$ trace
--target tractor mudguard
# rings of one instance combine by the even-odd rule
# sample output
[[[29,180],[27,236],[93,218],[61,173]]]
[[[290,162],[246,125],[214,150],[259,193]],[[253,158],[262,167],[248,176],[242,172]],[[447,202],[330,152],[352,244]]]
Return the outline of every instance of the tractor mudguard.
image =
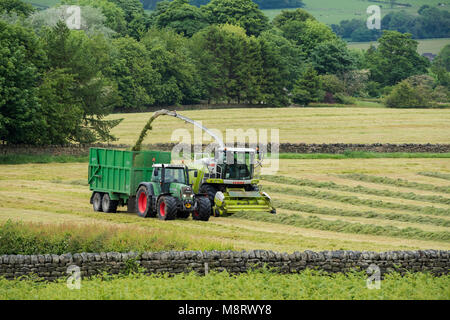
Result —
[[[141,186],[145,186],[147,189],[150,195],[154,196],[154,191],[152,183],[148,182],[141,182],[138,187],[136,191],[136,194]]]

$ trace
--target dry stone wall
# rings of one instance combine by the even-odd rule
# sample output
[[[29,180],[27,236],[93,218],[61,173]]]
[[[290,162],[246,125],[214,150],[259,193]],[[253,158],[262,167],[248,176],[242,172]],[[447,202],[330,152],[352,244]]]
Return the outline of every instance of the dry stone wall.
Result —
[[[47,280],[52,280],[68,276],[67,271],[70,265],[80,267],[82,277],[92,276],[106,271],[111,274],[117,274],[138,267],[146,273],[167,273],[174,274],[194,271],[201,275],[212,270],[221,271],[226,270],[231,273],[238,273],[245,272],[250,269],[266,266],[279,273],[296,273],[308,268],[315,268],[328,272],[345,272],[354,269],[366,270],[370,265],[375,265],[379,268],[381,275],[394,271],[402,273],[407,272],[428,272],[438,275],[445,275],[449,273],[450,267],[450,251],[429,250],[409,251],[371,252],[345,251],[327,251],[317,252],[307,251],[288,254],[262,250],[252,251],[189,251],[147,252],[139,254],[135,253],[90,253],[54,255],[49,254],[39,255],[6,255],[0,256],[0,276],[9,279],[17,278],[28,275],[36,275]]]

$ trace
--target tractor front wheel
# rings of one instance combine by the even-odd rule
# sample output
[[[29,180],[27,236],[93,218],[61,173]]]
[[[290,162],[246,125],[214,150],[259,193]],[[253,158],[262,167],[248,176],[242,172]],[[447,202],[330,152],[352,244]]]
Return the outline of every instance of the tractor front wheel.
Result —
[[[177,214],[177,204],[176,199],[170,196],[163,196],[158,200],[157,209],[157,214],[159,219],[162,220],[173,220],[176,218]]]
[[[197,200],[196,207],[193,211],[192,216],[194,220],[204,221],[208,221],[210,217],[211,213],[211,207],[210,200],[206,197],[198,197]]]
[[[209,198],[211,209],[215,205],[214,198],[215,200],[215,196],[218,190],[213,186],[211,185],[205,184],[200,187],[199,193],[208,195],[208,200]],[[213,213],[212,211],[211,214]]]

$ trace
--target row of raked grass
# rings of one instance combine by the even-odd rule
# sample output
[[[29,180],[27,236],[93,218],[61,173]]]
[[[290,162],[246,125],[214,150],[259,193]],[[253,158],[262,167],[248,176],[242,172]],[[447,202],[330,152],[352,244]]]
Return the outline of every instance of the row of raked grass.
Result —
[[[314,214],[347,217],[354,217],[370,219],[378,219],[423,224],[446,227],[450,227],[450,220],[427,216],[393,213],[394,212],[381,213],[373,211],[349,210],[327,207],[320,207],[310,204],[303,204],[299,202],[290,201],[286,201],[275,199],[274,204],[276,208],[308,213]]]
[[[269,213],[253,212],[238,212],[232,217],[254,221],[260,221],[304,228],[345,233],[372,235],[410,239],[430,240],[437,241],[450,242],[450,232],[444,231],[424,231],[420,229],[408,227],[406,228],[400,228],[392,226],[383,226],[370,224],[366,224],[336,220],[333,221],[321,219],[315,216],[304,217],[296,214],[280,214],[274,215]]]
[[[450,174],[446,174],[437,172],[420,172],[417,174],[424,176],[435,178],[443,179],[446,180],[450,180]]]
[[[405,204],[392,202],[381,200],[364,199],[354,196],[342,195],[326,191],[320,191],[299,187],[294,188],[273,186],[263,186],[264,190],[269,192],[275,192],[283,194],[296,196],[300,195],[306,197],[317,199],[336,201],[353,205],[367,206],[374,208],[379,208],[394,209],[418,212],[418,213],[442,216],[450,216],[450,209],[439,208],[432,206],[421,206],[409,204]]]
[[[377,189],[360,186],[354,187],[335,183],[331,181],[327,182],[320,182],[302,178],[302,179],[283,176],[265,175],[261,179],[276,183],[293,185],[298,186],[307,186],[322,189],[337,190],[341,191],[359,193],[380,196],[398,198],[409,200],[414,200],[435,203],[450,204],[450,198],[446,198],[441,196],[416,194],[412,192],[401,192],[384,189]]]
[[[355,173],[351,174],[347,174],[341,175],[341,177],[352,180],[381,184],[397,186],[398,187],[403,187],[410,188],[427,191],[432,191],[450,194],[450,186],[438,186],[430,184],[420,183],[416,182],[412,182],[404,179],[395,179],[387,177],[383,177],[370,175]]]

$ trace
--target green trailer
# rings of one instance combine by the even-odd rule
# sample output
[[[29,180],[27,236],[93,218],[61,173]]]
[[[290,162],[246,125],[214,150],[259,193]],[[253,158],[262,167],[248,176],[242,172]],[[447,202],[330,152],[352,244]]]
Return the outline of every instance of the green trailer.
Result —
[[[150,181],[153,173],[153,164],[168,164],[172,161],[170,152],[146,151],[127,151],[99,148],[91,148],[89,156],[89,165],[88,182],[92,193],[90,202],[93,204],[94,198],[100,198],[106,205],[101,210],[107,212],[115,212],[118,205],[128,205],[128,212],[135,212],[135,198],[140,184],[146,181]],[[98,206],[96,211],[100,211]]]
[[[144,218],[157,216],[160,220],[172,220],[178,218],[188,218],[191,214],[194,220],[208,221],[210,216],[211,208],[207,194],[194,194],[190,181],[188,168],[184,165],[177,165],[171,164],[171,153],[167,152],[147,151],[127,151],[98,148],[90,148],[88,182],[92,193],[90,201],[93,206],[94,211],[116,212],[119,205],[128,206],[128,212],[133,212]]]

